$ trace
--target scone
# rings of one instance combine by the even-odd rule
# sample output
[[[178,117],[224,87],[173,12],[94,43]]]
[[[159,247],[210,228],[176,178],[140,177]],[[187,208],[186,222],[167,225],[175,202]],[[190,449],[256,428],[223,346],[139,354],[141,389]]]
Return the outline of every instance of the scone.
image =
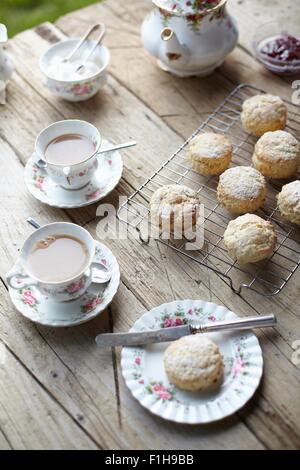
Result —
[[[223,375],[224,367],[222,356],[218,347],[215,343],[205,336],[198,334],[180,338],[169,345],[166,350],[164,356],[164,365],[166,373],[170,382],[183,390],[196,391],[204,390],[218,383]]]
[[[264,175],[264,176],[276,179],[285,179],[294,175],[298,168],[300,160],[300,145],[296,138],[288,132],[282,131],[277,131],[273,132],[268,132],[259,139],[255,146],[253,157],[252,159],[254,167]]]
[[[172,233],[177,232],[182,233],[186,230],[192,229],[196,224],[199,211],[200,202],[196,192],[193,190],[183,185],[164,185],[154,192],[150,201],[150,211],[151,223],[164,232],[168,232]]]
[[[187,160],[191,163],[193,170],[205,176],[214,175],[219,175],[228,168],[232,157],[232,152],[233,150],[232,145],[228,139],[223,135],[212,133],[203,133],[196,136],[189,145],[186,156]]]
[[[285,128],[287,120],[287,108],[283,101],[277,96],[266,94],[261,95],[257,95],[246,100],[243,104],[241,116],[241,119],[243,127],[247,132],[256,136],[260,136],[269,131],[281,130]]]
[[[263,203],[265,199],[267,191],[266,183],[265,179],[260,172],[251,167],[244,167],[241,166],[227,169],[220,177],[217,192],[218,201],[229,211],[236,214],[243,214],[256,211]]]
[[[231,258],[238,261],[241,264],[254,263],[269,257],[273,252],[277,242],[277,238],[275,230],[273,226],[270,222],[266,221],[254,214],[245,214],[234,220],[230,221],[224,235],[224,243]]]
[[[278,207],[282,216],[291,222],[300,225],[300,181],[297,180],[283,186],[281,191],[277,197],[278,203]]]

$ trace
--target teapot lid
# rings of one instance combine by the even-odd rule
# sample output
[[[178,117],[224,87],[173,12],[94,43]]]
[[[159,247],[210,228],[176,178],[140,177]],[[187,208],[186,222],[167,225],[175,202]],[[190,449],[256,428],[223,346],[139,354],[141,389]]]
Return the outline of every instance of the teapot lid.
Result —
[[[155,5],[161,9],[167,11],[175,15],[179,15],[202,14],[208,12],[224,4],[228,0],[152,0]]]
[[[5,25],[0,23],[0,44],[3,43],[7,42],[7,30],[5,26]]]

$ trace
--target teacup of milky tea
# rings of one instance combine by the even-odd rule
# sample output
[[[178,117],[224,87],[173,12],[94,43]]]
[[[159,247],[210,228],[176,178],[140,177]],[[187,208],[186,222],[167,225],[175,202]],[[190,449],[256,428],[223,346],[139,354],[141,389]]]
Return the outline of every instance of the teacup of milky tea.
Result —
[[[8,285],[14,289],[19,289],[34,286],[43,294],[57,301],[65,301],[72,300],[81,296],[92,282],[94,269],[100,266],[95,260],[95,243],[88,231],[76,224],[61,222],[46,225],[32,233],[26,241],[21,251],[20,260],[17,268],[7,274]]]
[[[47,163],[46,170],[52,180],[65,189],[80,189],[87,185],[91,180],[98,166],[97,156],[101,145],[101,137],[100,133],[96,127],[89,123],[81,120],[65,120],[56,122],[41,131],[36,140],[35,151],[37,160],[42,159]]]

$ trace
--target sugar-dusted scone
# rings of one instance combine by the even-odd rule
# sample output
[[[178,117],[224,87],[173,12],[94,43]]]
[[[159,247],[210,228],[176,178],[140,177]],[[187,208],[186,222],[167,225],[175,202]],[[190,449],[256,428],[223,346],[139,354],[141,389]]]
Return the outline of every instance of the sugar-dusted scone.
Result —
[[[150,203],[150,210],[151,222],[153,225],[166,232],[170,229],[170,233],[179,232],[183,233],[184,230],[193,228],[196,224],[199,211],[200,202],[196,192],[186,186],[173,184],[175,185],[166,185],[161,187],[153,193]]]
[[[242,125],[245,130],[251,134],[256,136],[260,136],[269,131],[281,130],[285,128],[287,120],[287,108],[284,102],[279,97],[268,94],[254,96],[246,100],[243,104],[241,116]]]
[[[276,246],[277,240],[275,229],[271,223],[254,214],[245,214],[229,222],[228,226],[224,234],[224,243],[231,258],[238,261],[239,264],[255,263],[271,256]]]
[[[218,201],[229,211],[236,214],[244,214],[248,212],[255,212],[263,203],[265,199],[267,191],[266,181],[262,174],[252,167],[246,167],[238,166],[226,170],[220,177],[217,192]]]
[[[267,132],[256,143],[252,160],[254,167],[264,175],[264,176],[276,179],[285,179],[294,175],[298,168],[300,160],[300,145],[296,138],[291,134],[285,131],[277,131],[273,132]]]
[[[187,160],[191,163],[193,170],[205,176],[214,175],[219,175],[228,168],[231,161],[233,148],[231,143],[224,135],[213,133],[203,133],[196,136],[189,145],[186,156]]]
[[[205,336],[198,334],[183,337],[169,345],[164,354],[164,364],[165,370],[170,382],[183,390],[196,391],[205,390],[210,387],[219,383],[224,371],[224,366],[222,356],[218,347],[215,343]]]
[[[278,207],[282,216],[291,222],[300,225],[300,181],[296,180],[283,186],[281,191],[277,197],[278,203]]]

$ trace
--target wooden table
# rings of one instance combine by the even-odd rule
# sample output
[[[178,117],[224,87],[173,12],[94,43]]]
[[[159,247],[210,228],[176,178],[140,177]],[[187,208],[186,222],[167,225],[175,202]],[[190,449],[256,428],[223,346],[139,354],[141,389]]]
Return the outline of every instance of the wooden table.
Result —
[[[59,330],[37,326],[27,321],[13,308],[8,295],[5,274],[14,262],[25,238],[33,231],[26,223],[26,217],[32,216],[42,223],[57,221],[71,221],[84,225],[93,235],[97,224],[96,207],[65,211],[49,207],[34,200],[27,192],[23,178],[24,165],[32,153],[35,137],[41,129],[54,121],[67,118],[79,118],[90,121],[101,129],[103,134],[116,142],[137,139],[138,147],[123,152],[125,167],[123,177],[117,188],[105,201],[117,205],[119,195],[128,196],[164,161],[238,83],[248,82],[291,99],[291,88],[288,82],[265,71],[252,57],[250,51],[251,38],[256,24],[272,17],[280,17],[283,10],[300,15],[300,6],[291,1],[285,2],[273,1],[271,10],[267,0],[230,0],[230,10],[237,19],[241,31],[240,44],[216,73],[210,78],[177,79],[159,70],[141,45],[139,30],[142,20],[151,7],[150,1],[132,0],[125,2],[108,0],[62,17],[55,25],[47,23],[19,34],[9,42],[8,49],[15,59],[16,71],[9,86],[7,105],[0,108],[1,251],[0,343],[5,344],[6,360],[0,367],[0,449],[30,449],[74,448],[83,449],[239,449],[275,449],[300,448],[300,369],[292,363],[292,342],[300,338],[299,297],[299,271],[281,294],[269,299],[247,291],[238,297],[213,273],[192,263],[180,262],[162,246],[152,242],[145,247],[131,237],[127,240],[105,240],[120,262],[121,282],[119,290],[109,310],[90,323],[74,328]],[[235,415],[219,423],[206,426],[184,426],[166,422],[149,414],[130,395],[121,376],[118,351],[98,351],[94,342],[95,334],[107,330],[119,331],[128,330],[141,313],[163,302],[184,298],[205,299],[224,305],[241,315],[271,312],[277,313],[279,324],[276,333],[268,331],[258,333],[265,359],[265,372],[261,385],[251,402]],[[68,35],[79,36],[94,21],[106,22],[108,32],[105,42],[112,54],[108,86],[93,99],[81,104],[73,104],[56,99],[43,87],[38,65],[39,56],[52,44]]]

